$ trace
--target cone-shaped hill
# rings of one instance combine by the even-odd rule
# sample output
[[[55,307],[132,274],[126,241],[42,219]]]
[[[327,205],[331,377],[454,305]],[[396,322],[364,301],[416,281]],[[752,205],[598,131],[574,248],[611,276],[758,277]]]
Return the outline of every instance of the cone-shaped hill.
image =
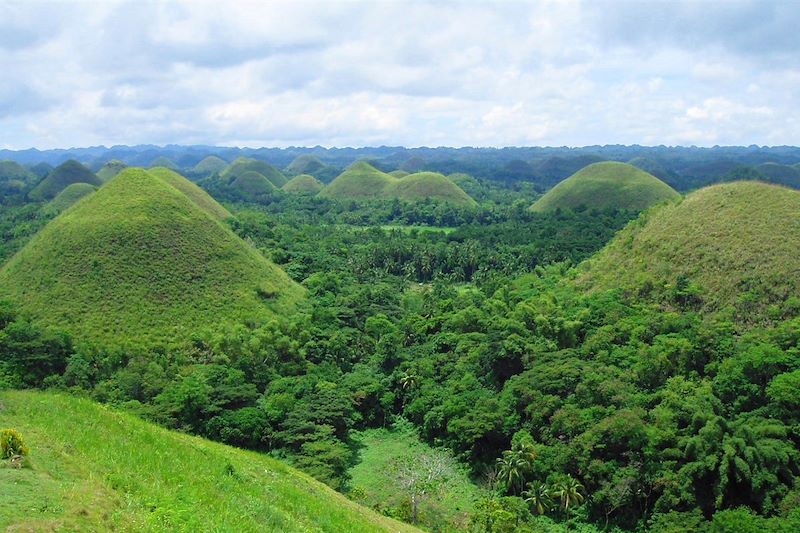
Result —
[[[178,165],[173,161],[165,156],[158,156],[152,161],[149,166],[150,168],[159,167],[164,167],[173,170],[178,170]]]
[[[399,178],[381,171],[364,161],[358,161],[350,166],[323,190],[320,195],[338,199],[359,198],[396,198],[412,202],[430,198],[458,205],[468,206],[475,205],[475,201],[454,183],[441,174],[430,172],[422,172],[406,175]]]
[[[250,199],[254,199],[260,195],[270,193],[276,189],[275,185],[259,172],[253,171],[246,171],[236,176],[231,184],[236,189],[246,198]]]
[[[115,176],[120,172],[129,166],[118,160],[110,160],[103,165],[96,173],[99,178],[104,182],[108,181]]]
[[[59,213],[65,210],[82,198],[96,191],[96,187],[86,183],[75,183],[68,186],[62,191],[52,200],[46,206],[47,211],[51,213]]]
[[[12,160],[2,160],[0,163],[0,183],[14,181],[24,184],[35,180],[35,174]]]
[[[711,312],[730,306],[737,310],[736,321],[743,322],[757,320],[769,305],[780,306],[784,300],[800,291],[800,256],[796,240],[800,234],[800,192],[784,187],[757,182],[733,182],[706,187],[690,194],[683,201],[655,207],[627,226],[599,253],[581,266],[578,281],[589,288],[610,289],[619,287],[637,289],[647,286],[662,287],[675,286],[680,276],[701,290],[702,307]]]
[[[274,187],[279,188],[283,186],[287,181],[286,177],[278,170],[267,162],[254,159],[244,158],[238,158],[220,172],[220,176],[228,180],[228,183],[232,183],[235,179],[247,172],[252,171],[262,175],[271,182]]]
[[[74,160],[69,160],[54,168],[29,194],[30,198],[37,200],[49,200],[56,196],[69,185],[75,183],[86,183],[99,187],[102,183],[99,177],[93,173],[86,167],[80,163]]]
[[[286,168],[286,171],[290,174],[309,174],[317,172],[325,168],[326,166],[319,158],[311,154],[305,154],[297,156]]]
[[[555,186],[531,206],[531,210],[538,212],[552,211],[558,209],[573,209],[583,206],[588,208],[607,209],[641,210],[666,200],[681,198],[678,192],[654,176],[630,164],[607,161],[588,165]]]
[[[211,155],[206,157],[196,164],[192,169],[194,173],[209,175],[221,172],[228,165],[226,161],[216,156]]]
[[[104,342],[149,344],[185,340],[198,328],[211,327],[225,321],[260,320],[291,311],[303,296],[303,290],[278,267],[266,259],[178,189],[156,175],[139,168],[128,168],[91,195],[54,219],[0,270],[0,298],[9,298],[40,323],[63,327],[77,338]]]
[[[156,167],[148,170],[149,173],[161,179],[174,187],[183,193],[196,204],[210,214],[220,220],[223,220],[232,216],[230,212],[222,206],[200,187],[176,172],[170,169],[163,167]]]
[[[302,194],[315,194],[322,190],[324,186],[321,182],[314,177],[308,174],[301,174],[294,177],[281,188],[286,192]]]

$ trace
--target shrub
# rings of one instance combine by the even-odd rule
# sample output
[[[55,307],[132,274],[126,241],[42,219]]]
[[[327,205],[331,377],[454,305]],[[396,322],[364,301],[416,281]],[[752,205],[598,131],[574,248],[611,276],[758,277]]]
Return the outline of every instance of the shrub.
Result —
[[[15,456],[26,456],[29,452],[19,432],[13,429],[4,429],[0,431],[0,459],[9,459]]]

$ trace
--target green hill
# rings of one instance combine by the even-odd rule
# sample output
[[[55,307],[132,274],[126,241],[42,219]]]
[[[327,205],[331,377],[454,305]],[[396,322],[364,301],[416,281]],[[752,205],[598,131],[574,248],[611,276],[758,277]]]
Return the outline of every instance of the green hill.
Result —
[[[590,288],[610,289],[616,288],[675,285],[681,275],[700,288],[705,309],[712,312],[732,305],[741,311],[739,322],[763,315],[766,306],[772,302],[779,306],[786,298],[797,295],[800,290],[800,257],[795,236],[800,235],[800,192],[779,186],[756,182],[737,182],[716,185],[698,190],[679,202],[658,206],[647,212],[619,233],[606,248],[581,266],[580,282]]]
[[[406,201],[417,201],[431,198],[458,205],[469,206],[476,205],[475,201],[453,182],[447,179],[444,175],[433,172],[418,172],[406,176],[395,181],[389,190],[392,197],[396,197]]]
[[[49,164],[45,162],[41,162],[36,164],[29,167],[28,170],[33,174],[39,179],[44,178],[49,172],[53,170],[53,167]]]
[[[222,206],[205,191],[197,185],[176,172],[170,169],[163,167],[156,167],[147,170],[150,174],[156,176],[183,193],[197,205],[213,216],[221,220],[227,219],[232,216],[230,212]]]
[[[400,169],[389,172],[388,174],[393,177],[399,179],[409,175],[409,172],[408,172],[404,170],[398,170]]]
[[[234,448],[177,432],[173,432],[90,401],[52,393],[7,391],[0,393],[0,428],[16,428],[30,447],[29,468],[0,468],[0,529],[10,531],[115,531],[148,532],[178,531],[261,532],[410,532],[418,530],[380,515],[349,500],[310,477],[266,455]]]
[[[46,210],[52,213],[59,213],[65,210],[82,198],[98,190],[95,186],[85,183],[75,183],[69,185],[47,204]]]
[[[23,184],[33,182],[36,178],[35,174],[25,168],[14,161],[10,160],[2,160],[0,163],[0,183],[15,181],[23,183]]]
[[[221,177],[227,179],[229,184],[238,177],[247,172],[252,171],[262,175],[268,180],[277,188],[282,187],[287,181],[285,176],[273,166],[266,162],[258,160],[246,158],[238,158],[225,168],[220,174]]]
[[[385,191],[394,183],[395,178],[377,169],[365,161],[357,161],[349,166],[338,176],[321,192],[321,196],[341,199],[352,198],[380,198],[386,196]]]
[[[229,164],[221,158],[212,155],[206,157],[195,165],[192,169],[194,173],[209,175],[221,172]]]
[[[164,167],[173,170],[178,170],[179,168],[177,164],[170,159],[164,156],[157,157],[150,163],[149,168],[160,167]]]
[[[255,171],[249,171],[241,173],[234,179],[231,185],[249,198],[253,198],[273,191],[277,189],[265,176]]]
[[[612,208],[630,210],[640,210],[665,200],[681,198],[679,193],[654,176],[629,164],[607,161],[588,165],[554,187],[532,205],[531,210],[538,212],[552,211],[558,209],[573,209],[583,206],[600,209]]]
[[[642,157],[638,157],[630,160],[628,164],[632,165],[666,182],[674,178],[673,174],[660,163],[654,159]]]
[[[297,156],[286,168],[287,173],[292,174],[312,174],[325,168],[326,166],[319,158],[311,154],[302,154],[304,155]]]
[[[129,167],[93,194],[53,220],[0,270],[0,298],[7,297],[41,323],[63,327],[78,338],[119,343],[127,341],[145,344],[184,340],[199,328],[214,326],[222,321],[265,320],[277,313],[289,313],[305,292],[279,268],[271,263],[178,189],[143,169]]]
[[[324,186],[321,182],[314,177],[308,174],[301,174],[294,177],[282,187],[285,192],[315,194],[322,190]]]
[[[29,194],[30,198],[37,200],[48,200],[53,198],[57,195],[69,185],[75,183],[86,183],[100,187],[102,181],[86,167],[75,160],[69,160],[54,168]]]
[[[96,174],[100,178],[102,182],[108,181],[115,176],[120,172],[129,166],[118,160],[110,160],[101,167]]]
[[[791,166],[774,163],[765,163],[754,167],[758,172],[767,178],[771,182],[786,185],[795,188],[800,188],[800,169]]]
[[[454,183],[441,174],[430,172],[421,172],[397,178],[390,174],[381,171],[363,160],[352,164],[320,193],[323,196],[341,199],[354,198],[396,198],[408,201],[416,201],[431,198],[459,205],[475,205],[475,201]]]

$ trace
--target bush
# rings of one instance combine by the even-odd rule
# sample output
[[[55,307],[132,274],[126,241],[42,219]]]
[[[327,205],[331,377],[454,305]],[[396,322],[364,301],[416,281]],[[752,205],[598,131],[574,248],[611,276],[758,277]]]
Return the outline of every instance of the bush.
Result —
[[[13,429],[4,429],[0,431],[0,459],[9,459],[16,456],[24,456],[28,455],[29,451],[24,442],[19,432]]]

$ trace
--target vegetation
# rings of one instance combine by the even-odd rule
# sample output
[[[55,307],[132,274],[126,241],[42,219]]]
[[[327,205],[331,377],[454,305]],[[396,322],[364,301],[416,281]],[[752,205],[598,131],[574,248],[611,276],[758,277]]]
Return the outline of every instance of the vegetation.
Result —
[[[96,173],[98,177],[102,182],[106,182],[115,176],[120,172],[129,166],[118,160],[110,160],[103,165]]]
[[[224,220],[231,217],[231,213],[223,207],[206,192],[198,186],[177,173],[164,167],[155,167],[147,170],[149,174],[158,178],[180,191],[195,204],[214,217],[220,220]]]
[[[244,174],[251,171],[259,174],[266,178],[275,188],[279,188],[286,184],[287,180],[285,176],[278,170],[267,162],[248,158],[238,158],[220,172],[220,176],[231,183]]]
[[[660,202],[681,197],[678,193],[657,178],[631,165],[617,162],[601,162],[587,166],[560,183],[534,203],[531,209],[538,212],[581,208],[641,210]]]
[[[755,182],[739,182],[708,187],[691,194],[681,202],[655,208],[621,232],[610,245],[587,264],[580,281],[595,289],[618,287],[663,295],[669,293],[671,298],[707,311],[721,311],[738,323],[747,324],[779,319],[795,309],[800,288],[800,265],[794,242],[785,236],[800,233],[800,193],[783,187]]]
[[[295,176],[284,185],[281,189],[287,192],[305,194],[316,194],[323,189],[324,185],[314,177],[308,174],[300,174]]]
[[[173,161],[169,158],[165,156],[158,156],[150,162],[148,168],[163,167],[174,171],[179,170],[178,165]]]
[[[206,176],[221,172],[228,166],[227,162],[219,157],[211,155],[204,158],[194,166],[192,170],[196,174]]]
[[[189,338],[199,328],[230,320],[264,320],[293,308],[302,295],[302,289],[291,282],[282,271],[237,237],[183,193],[160,178],[141,169],[127,169],[85,200],[55,219],[0,270],[0,294],[10,298],[43,323],[65,327],[78,338],[127,343],[148,343]]]
[[[53,214],[57,214],[65,210],[82,198],[98,190],[95,186],[85,183],[74,183],[69,185],[64,189],[52,200],[48,203],[46,209]]]
[[[259,173],[254,171],[247,171],[237,176],[231,183],[232,187],[240,192],[246,199],[254,200],[261,196],[276,190],[276,188],[266,177]]]
[[[99,187],[103,183],[100,179],[86,167],[74,160],[68,160],[52,170],[49,174],[30,191],[29,195],[32,199],[41,200],[49,200],[56,196],[69,185],[75,183],[84,183]]]
[[[25,456],[29,454],[29,450],[19,432],[13,429],[2,429],[0,432],[0,459],[10,459],[19,456]]]
[[[20,428],[31,442],[30,469],[0,469],[3,498],[0,502],[0,528],[15,530],[42,530],[46,529],[148,531],[299,531],[340,532],[415,531],[411,527],[383,517],[352,502],[313,479],[262,454],[244,451],[163,429],[89,401],[61,395],[30,392],[2,392],[0,422]]]

